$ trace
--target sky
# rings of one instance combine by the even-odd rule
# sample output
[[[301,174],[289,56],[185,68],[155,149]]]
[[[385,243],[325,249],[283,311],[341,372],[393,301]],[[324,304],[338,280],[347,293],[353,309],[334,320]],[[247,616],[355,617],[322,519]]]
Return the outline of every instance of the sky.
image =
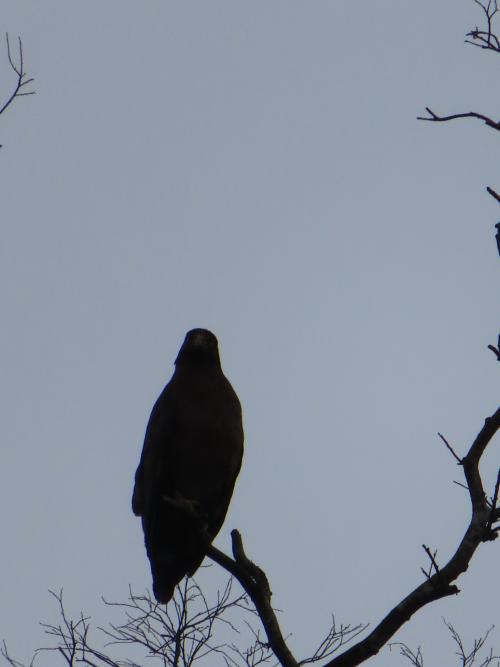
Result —
[[[498,187],[497,135],[480,122],[426,123],[416,119],[427,106],[442,114],[474,110],[496,116],[500,58],[464,44],[464,34],[482,20],[473,0],[273,1],[236,2],[227,0],[67,2],[60,0],[2,0],[1,29],[23,39],[25,65],[37,94],[19,99],[0,117],[0,181],[1,421],[0,511],[3,539],[0,560],[0,633],[13,655],[25,661],[45,640],[38,621],[57,621],[56,607],[47,591],[63,589],[69,611],[105,618],[100,596],[119,601],[151,585],[140,525],[130,508],[132,484],[151,407],[170,375],[186,330],[206,326],[218,335],[223,367],[243,402],[246,451],[229,514],[215,544],[228,551],[232,527],[241,530],[249,556],[267,571],[283,630],[299,660],[312,653],[328,629],[332,612],[338,622],[375,624],[422,580],[423,542],[437,551],[441,564],[453,553],[469,519],[469,505],[456,464],[436,435],[441,431],[461,454],[498,405],[498,367],[488,347],[498,336],[498,256],[493,236],[499,208],[484,187]],[[470,642],[498,622],[498,544],[483,544],[459,585],[461,595],[428,605],[393,638],[422,649],[428,664],[457,664],[443,616]],[[498,438],[484,458],[482,472],[491,494],[500,460]],[[2,40],[0,44],[0,96],[5,99],[15,83]],[[397,651],[385,649],[369,663],[375,667],[405,664]],[[493,630],[489,642],[500,652],[500,631]],[[212,567],[206,577],[223,577]]]

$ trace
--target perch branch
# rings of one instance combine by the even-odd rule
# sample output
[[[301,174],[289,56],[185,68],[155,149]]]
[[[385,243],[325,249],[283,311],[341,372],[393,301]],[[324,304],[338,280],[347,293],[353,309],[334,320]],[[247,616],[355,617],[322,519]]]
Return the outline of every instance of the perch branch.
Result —
[[[207,530],[206,518],[199,513],[195,503],[178,495],[174,498],[167,496],[163,496],[163,501],[174,509],[185,514],[198,523],[198,528],[201,537],[206,544],[207,554],[211,559],[232,574],[239,582],[251,599],[263,624],[271,648],[283,667],[300,667],[298,663],[289,650],[284,639],[271,602],[272,593],[265,572],[250,560],[245,553],[241,536],[237,530],[231,531],[232,543],[232,549],[234,560],[211,544],[212,537]]]
[[[273,608],[271,604],[271,592],[267,578],[263,570],[252,562],[245,554],[241,536],[237,530],[233,530],[231,534],[232,540],[232,548],[234,560],[212,545],[209,546],[207,553],[209,557],[227,570],[238,580],[253,602],[263,625],[271,648],[283,667],[299,667],[299,664],[290,651],[283,636]]]

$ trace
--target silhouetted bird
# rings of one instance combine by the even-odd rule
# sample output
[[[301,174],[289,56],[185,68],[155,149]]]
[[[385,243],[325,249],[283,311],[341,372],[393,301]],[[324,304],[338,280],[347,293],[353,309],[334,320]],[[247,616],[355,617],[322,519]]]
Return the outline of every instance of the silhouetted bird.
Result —
[[[147,427],[140,463],[136,472],[132,504],[133,512],[142,518],[146,550],[150,561],[153,580],[153,592],[158,602],[167,603],[171,598],[176,585],[187,573],[190,577],[201,564],[206,554],[207,543],[213,540],[222,526],[241,464],[243,452],[243,432],[240,401],[222,371],[216,337],[206,329],[195,329],[188,332],[176,360],[174,374],[154,405]]]

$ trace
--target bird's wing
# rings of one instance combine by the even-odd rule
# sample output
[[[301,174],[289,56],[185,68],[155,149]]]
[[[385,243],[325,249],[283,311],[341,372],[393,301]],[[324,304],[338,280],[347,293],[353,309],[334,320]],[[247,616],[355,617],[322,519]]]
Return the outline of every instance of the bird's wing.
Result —
[[[143,517],[153,490],[157,487],[157,477],[159,473],[168,463],[169,439],[168,435],[171,428],[171,400],[167,385],[154,406],[147,427],[140,462],[135,474],[135,481],[132,499],[132,508],[135,515]]]

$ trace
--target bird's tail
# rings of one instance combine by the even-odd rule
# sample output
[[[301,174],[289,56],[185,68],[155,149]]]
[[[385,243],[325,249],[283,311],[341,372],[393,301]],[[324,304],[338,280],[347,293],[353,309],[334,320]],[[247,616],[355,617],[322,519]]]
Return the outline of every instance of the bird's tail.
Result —
[[[181,580],[185,573],[173,573],[171,567],[169,567],[163,562],[151,559],[151,568],[153,583],[153,592],[156,599],[159,603],[167,604],[173,596],[176,585]]]
[[[200,551],[200,545],[199,538],[190,526],[179,520],[178,516],[169,517],[170,521],[166,521],[164,515],[161,522],[158,517],[148,526],[146,544],[148,556],[150,561],[153,584],[153,592],[156,599],[159,603],[167,604],[173,596],[176,585],[183,579],[186,574],[191,575],[197,568],[203,559],[204,551]],[[164,530],[167,524],[170,530]]]

